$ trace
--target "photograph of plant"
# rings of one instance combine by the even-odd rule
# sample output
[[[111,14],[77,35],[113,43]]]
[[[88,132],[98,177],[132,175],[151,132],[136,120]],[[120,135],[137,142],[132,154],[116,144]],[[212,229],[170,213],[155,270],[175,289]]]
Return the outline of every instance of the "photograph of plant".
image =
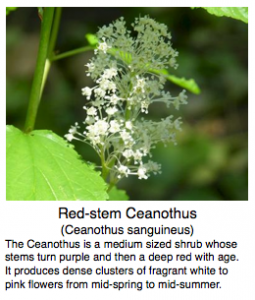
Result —
[[[52,8],[7,8],[6,61],[7,78],[6,82],[6,200],[52,201],[69,200],[115,201],[138,200],[248,200],[248,8],[243,7],[163,8]]]

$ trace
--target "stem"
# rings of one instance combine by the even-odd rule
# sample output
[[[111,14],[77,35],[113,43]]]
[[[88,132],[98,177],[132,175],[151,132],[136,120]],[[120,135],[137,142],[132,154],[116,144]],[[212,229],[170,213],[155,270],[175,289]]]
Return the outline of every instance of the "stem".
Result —
[[[116,186],[116,185],[118,182],[120,180],[115,178],[114,180],[110,181],[107,191],[107,193],[109,193],[111,189],[115,186]]]
[[[72,50],[68,51],[58,55],[53,56],[51,59],[51,61],[54,61],[62,59],[68,57],[84,52],[95,49],[95,47],[93,46],[86,46],[84,47],[79,48]]]
[[[44,70],[43,80],[41,88],[41,97],[43,92],[47,79],[51,66],[51,57],[55,56],[54,55],[54,51],[57,39],[57,35],[59,30],[60,21],[62,13],[62,9],[61,7],[57,7],[55,11],[54,19],[52,27],[52,31],[51,34],[48,48],[48,52]]]
[[[126,107],[125,110],[125,121],[129,121],[131,116],[131,110]]]
[[[59,31],[60,21],[62,13],[62,9],[61,7],[57,7],[55,13],[54,20],[52,28],[51,36],[50,39],[48,51],[48,58],[52,59],[51,58],[51,56],[52,56],[55,49],[55,47],[57,39],[58,31]]]
[[[47,58],[49,42],[52,24],[54,12],[54,7],[47,7],[44,11],[42,24],[41,27],[40,40],[35,72],[31,90],[28,109],[26,119],[24,131],[29,132],[33,130],[41,97],[41,88],[43,80],[45,66],[46,58]]]
[[[109,171],[106,166],[105,160],[104,157],[104,151],[102,146],[101,148],[101,156],[100,154],[102,169],[102,175],[103,179],[107,182],[107,179]]]
[[[106,165],[102,165],[102,175],[103,179],[107,182],[107,178],[109,173],[108,169],[104,166]]]
[[[43,76],[41,87],[40,95],[40,99],[41,99],[43,92],[47,79],[51,66],[51,63],[49,59],[47,57],[45,64]]]

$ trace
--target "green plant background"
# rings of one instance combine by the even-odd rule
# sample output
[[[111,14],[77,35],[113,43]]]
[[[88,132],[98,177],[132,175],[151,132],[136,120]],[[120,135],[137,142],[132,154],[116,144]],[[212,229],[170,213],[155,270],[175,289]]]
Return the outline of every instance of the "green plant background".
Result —
[[[162,164],[162,174],[145,180],[140,180],[131,177],[122,181],[118,187],[126,190],[131,200],[147,200],[248,200],[248,31],[247,24],[230,18],[218,18],[201,9],[179,8],[65,8],[63,12],[56,49],[61,53],[79,47],[86,46],[85,34],[97,32],[98,27],[108,24],[122,15],[130,24],[136,16],[148,14],[155,19],[168,25],[173,36],[173,44],[180,54],[178,59],[179,67],[173,74],[177,76],[195,79],[202,91],[200,95],[188,94],[190,103],[179,112],[184,121],[183,132],[177,137],[178,145],[166,147],[160,146],[154,152],[155,160]],[[23,129],[30,90],[36,59],[40,27],[40,21],[35,8],[19,8],[7,17],[7,65],[6,63],[7,79],[6,93],[7,123]],[[80,92],[82,87],[92,84],[85,74],[85,66],[93,52],[85,52],[53,63],[39,110],[35,129],[50,129],[62,137],[74,122],[83,120],[84,114],[82,107],[85,101]],[[98,159],[90,148],[77,142],[74,147],[86,160],[99,163]],[[166,113],[163,106],[155,106],[151,112],[153,118],[159,118]],[[174,95],[182,90],[169,82],[167,87]]]

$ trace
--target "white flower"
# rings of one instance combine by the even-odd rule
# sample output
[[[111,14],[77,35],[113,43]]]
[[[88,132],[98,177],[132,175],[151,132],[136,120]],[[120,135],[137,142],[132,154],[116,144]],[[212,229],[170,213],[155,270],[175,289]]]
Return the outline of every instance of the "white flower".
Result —
[[[184,90],[179,94],[178,98],[177,96],[173,102],[173,104],[178,111],[179,109],[180,105],[187,104],[187,98],[186,91]]]
[[[86,65],[89,70],[89,72],[92,72],[95,68],[95,67],[94,63],[89,63],[85,65],[85,67]]]
[[[86,65],[88,69],[87,73],[87,76],[90,76],[92,74],[89,74],[95,70],[95,64],[92,62],[85,65],[85,67]]]
[[[134,150],[128,149],[124,151],[122,155],[129,160],[133,155],[134,154],[133,151]]]
[[[108,79],[104,79],[100,81],[99,82],[100,88],[104,90],[108,90],[109,88],[110,81]]]
[[[86,128],[88,132],[86,133],[87,132],[83,132],[87,134],[85,135],[89,135],[90,137],[94,136],[98,136],[99,134],[97,129],[95,125],[89,125],[91,126],[87,126],[87,128]]]
[[[116,133],[120,131],[120,125],[116,120],[112,120],[111,122],[110,120],[110,127],[109,132],[112,133]]]
[[[76,127],[72,127],[71,130],[70,128],[68,132],[71,134],[73,134],[77,133],[77,131]]]
[[[134,159],[136,161],[141,161],[142,157],[143,157],[143,153],[141,151],[137,150],[133,153]]]
[[[74,126],[70,126],[72,127],[68,130],[68,135],[67,133],[64,137],[68,140],[67,141],[71,142],[74,139],[78,139],[75,137],[75,133],[76,134],[78,133],[78,129],[81,127],[77,124],[79,123],[77,123],[76,122]]]
[[[109,115],[113,115],[119,110],[115,107],[110,107],[106,109],[106,113]]]
[[[102,77],[102,81],[101,78],[97,80],[97,83],[99,83],[100,89],[107,91],[108,90],[115,92],[116,88],[116,87],[115,83],[107,79],[103,78]]]
[[[115,93],[116,89],[116,84],[114,82],[110,81],[108,85],[108,89],[113,92]]]
[[[145,92],[144,88],[146,83],[144,78],[139,78],[139,76],[136,76],[137,80],[136,84],[134,88],[134,91],[137,93],[145,93]]]
[[[102,98],[106,95],[106,93],[105,89],[99,88],[98,88],[94,90],[95,95],[99,97],[103,97]]]
[[[105,43],[105,38],[103,38],[103,42],[99,43],[99,44],[97,48],[98,49],[94,49],[96,50],[94,51],[96,55],[98,52],[98,50],[103,52],[105,55],[107,51],[110,47],[111,49],[111,46],[109,45],[107,45],[106,41]]]
[[[149,159],[148,163],[145,164],[147,172],[153,172],[154,174],[161,173],[161,165],[157,163],[150,160]]]
[[[147,171],[145,167],[141,165],[141,167],[140,165],[137,172],[138,178],[139,179],[147,179],[148,177],[146,174]]]
[[[118,174],[118,178],[121,178],[121,175],[123,175],[127,177],[128,177],[128,176],[130,173],[130,171],[128,167],[120,164],[119,168],[118,166],[117,169],[120,174],[119,176]]]
[[[109,178],[115,182],[119,178],[135,175],[140,179],[147,179],[151,173],[160,173],[160,165],[148,159],[152,157],[153,150],[158,143],[175,143],[175,133],[181,129],[181,118],[174,119],[172,111],[167,116],[159,120],[150,119],[149,116],[145,118],[139,118],[144,113],[149,114],[150,104],[165,103],[166,109],[171,108],[179,109],[182,104],[186,104],[187,97],[184,91],[174,98],[170,93],[163,90],[167,79],[163,74],[153,74],[153,70],[162,70],[177,66],[176,59],[178,53],[171,47],[171,37],[166,25],[158,23],[147,16],[136,18],[132,25],[134,33],[127,28],[123,17],[113,23],[100,29],[98,35],[99,45],[95,51],[95,55],[86,66],[88,67],[87,74],[95,82],[93,87],[84,87],[81,92],[89,100],[93,98],[89,105],[83,108],[87,111],[82,134],[78,132],[79,125],[72,126],[65,138],[69,141],[75,139],[91,144],[95,150],[105,163],[105,167],[109,170]],[[113,53],[109,51],[110,47],[114,49]]]
[[[109,125],[106,121],[102,120],[98,120],[95,124],[88,126],[87,127],[88,132],[86,133],[85,131],[85,133],[88,138],[92,143],[92,144],[96,144],[100,143],[103,144],[103,139],[100,138],[103,137],[107,135],[107,131],[109,127]]]
[[[96,118],[95,118],[91,116],[87,116],[84,123],[87,124],[91,125],[92,124],[95,122]]]
[[[120,135],[123,140],[125,144],[128,144],[128,142],[133,140],[132,136],[129,134],[131,133],[129,133],[124,130],[125,131],[121,131],[120,134]]]
[[[144,113],[148,114],[148,109],[149,103],[146,101],[142,101],[141,104],[141,112],[146,112]]]
[[[117,69],[115,68],[109,68],[111,69],[106,69],[104,72],[102,77],[106,79],[111,79],[117,75],[118,73],[117,74]]]
[[[92,89],[88,87],[84,87],[83,89],[82,87],[82,95],[87,97],[88,101],[90,98],[92,93]]]
[[[87,108],[87,114],[91,116],[96,115],[97,115],[97,109],[96,108],[92,106],[92,108],[91,106],[88,110]]]
[[[126,121],[125,123],[125,127],[130,130],[132,130],[133,126],[132,127],[132,122],[130,121]]]
[[[97,134],[101,135],[105,135],[109,127],[109,125],[106,121],[102,120],[98,120],[94,125],[97,132]]]
[[[105,99],[110,100],[110,103],[114,105],[116,105],[118,103],[120,99],[116,94],[112,94],[111,96],[105,96]]]
[[[93,145],[99,144],[101,141],[100,137],[99,135],[95,135],[92,131],[90,131],[86,133],[87,138],[90,140]]]
[[[64,135],[64,137],[70,142],[74,139],[74,135],[71,133]]]

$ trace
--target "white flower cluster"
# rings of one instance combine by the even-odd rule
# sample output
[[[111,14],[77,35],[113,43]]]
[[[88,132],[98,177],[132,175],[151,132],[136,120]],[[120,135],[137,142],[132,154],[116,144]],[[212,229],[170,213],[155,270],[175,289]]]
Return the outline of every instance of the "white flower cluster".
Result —
[[[80,126],[76,123],[65,137],[69,141],[76,139],[92,145],[101,159],[103,171],[103,176],[111,182],[117,182],[120,178],[132,175],[137,175],[139,179],[147,179],[151,173],[160,173],[160,165],[150,160],[152,151],[159,142],[166,144],[170,142],[175,143],[175,132],[180,130],[181,122],[179,118],[174,120],[173,115],[163,118],[159,121],[153,121],[148,119],[147,115],[153,103],[162,102],[168,107],[172,106],[178,110],[180,105],[186,104],[187,97],[184,90],[176,97],[172,97],[169,92],[163,91],[166,78],[162,75],[158,75],[160,70],[170,67],[177,67],[175,57],[179,54],[171,47],[171,36],[168,32],[166,25],[160,24],[147,16],[137,18],[132,26],[134,30],[136,37],[126,28],[124,18],[120,19],[106,27],[101,28],[98,33],[99,44],[95,51],[95,57],[86,65],[88,69],[87,73],[97,84],[93,87],[84,87],[81,92],[89,102],[83,107],[86,111],[85,128],[81,134]],[[144,114],[144,118],[139,118],[139,114]]]

